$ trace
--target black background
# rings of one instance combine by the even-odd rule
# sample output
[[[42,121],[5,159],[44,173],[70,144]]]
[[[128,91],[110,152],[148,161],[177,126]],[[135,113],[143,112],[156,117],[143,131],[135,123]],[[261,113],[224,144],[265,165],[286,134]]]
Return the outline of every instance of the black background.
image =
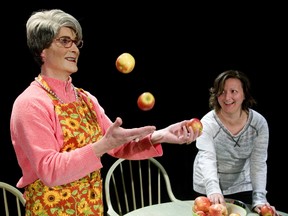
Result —
[[[270,128],[270,146],[269,144],[267,195],[269,202],[280,210],[288,212],[285,195],[287,194],[287,181],[284,176],[286,171],[287,143],[285,134],[286,130],[286,80],[287,44],[286,40],[287,16],[282,10],[282,5],[222,4],[192,5],[178,2],[155,5],[146,1],[135,4],[127,2],[115,3],[109,2],[105,5],[91,1],[72,2],[66,1],[39,1],[33,4],[8,2],[8,6],[2,9],[1,18],[1,54],[2,76],[0,113],[1,117],[1,151],[0,155],[1,165],[0,180],[15,185],[21,175],[10,139],[9,122],[13,101],[30,83],[40,72],[26,45],[25,23],[34,10],[43,9],[60,8],[76,17],[83,27],[84,41],[78,66],[80,70],[72,76],[75,86],[84,88],[96,96],[108,115],[113,120],[119,115],[123,120],[123,126],[127,128],[151,125],[161,128],[178,121],[195,117],[200,118],[209,111],[208,104],[208,90],[216,76],[221,72],[228,69],[240,69],[249,76],[252,84],[252,93],[259,104],[254,108],[266,117]],[[164,155],[159,159],[166,168],[170,177],[175,196],[180,199],[193,199],[192,177],[193,161],[197,150],[194,142],[190,145],[175,145],[163,143]],[[115,69],[115,59],[124,52],[129,52],[134,56],[136,63],[134,70],[128,74],[122,74]],[[137,97],[144,91],[151,91],[156,99],[155,108],[146,112],[140,111],[136,104]],[[103,158],[103,178],[114,159],[106,154]]]

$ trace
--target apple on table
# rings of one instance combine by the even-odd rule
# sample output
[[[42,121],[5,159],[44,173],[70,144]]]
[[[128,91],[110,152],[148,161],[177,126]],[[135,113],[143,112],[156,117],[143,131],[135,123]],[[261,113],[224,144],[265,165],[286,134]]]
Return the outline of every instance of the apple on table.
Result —
[[[260,215],[263,216],[273,216],[275,213],[274,209],[270,206],[265,204],[266,205],[261,206],[260,211]]]
[[[209,215],[212,216],[228,216],[228,210],[226,206],[220,203],[216,203],[212,204],[209,208]]]
[[[228,215],[230,216],[242,216],[238,213],[233,212]]]
[[[196,214],[198,216],[208,216],[208,214],[203,211],[196,211],[198,212],[194,212],[196,213],[192,215],[196,216],[194,215]]]
[[[195,212],[201,211],[205,212],[205,213],[209,211],[209,208],[211,205],[212,204],[208,197],[204,196],[198,196],[194,201],[194,203],[192,209]]]

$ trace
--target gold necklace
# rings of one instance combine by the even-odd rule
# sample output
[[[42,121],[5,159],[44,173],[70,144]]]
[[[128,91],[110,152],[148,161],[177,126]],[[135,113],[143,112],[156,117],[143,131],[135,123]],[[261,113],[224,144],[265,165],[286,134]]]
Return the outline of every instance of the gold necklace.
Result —
[[[59,102],[63,104],[65,103],[62,99],[58,97],[58,95],[49,88],[44,85],[38,78],[37,76],[35,79],[35,80],[38,84],[39,83],[42,88],[52,95],[58,100],[61,101]],[[78,96],[77,91],[73,84],[71,84],[74,91],[76,101],[78,100]]]

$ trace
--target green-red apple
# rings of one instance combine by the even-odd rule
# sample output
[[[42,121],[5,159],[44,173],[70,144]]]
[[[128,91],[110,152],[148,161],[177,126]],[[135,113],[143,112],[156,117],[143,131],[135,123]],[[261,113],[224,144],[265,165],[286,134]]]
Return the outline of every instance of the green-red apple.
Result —
[[[155,98],[152,93],[148,92],[145,92],[143,93],[138,97],[137,104],[140,109],[144,111],[146,111],[150,110],[154,107],[155,103]]]
[[[274,214],[274,210],[271,206],[265,205],[263,205],[260,209],[260,215],[263,216],[273,216]]]
[[[131,54],[127,53],[124,53],[120,55],[116,60],[116,66],[117,70],[121,72],[126,74],[131,72],[134,68],[135,64],[135,60],[133,56]]]
[[[194,213],[193,211],[193,216],[209,216],[203,211],[198,211]]]
[[[197,118],[193,118],[187,123],[187,127],[191,126],[194,132],[198,130],[199,130],[200,135],[201,134],[203,129],[203,126],[201,121]]]
[[[193,212],[195,213],[199,211],[202,211],[206,213],[209,211],[209,208],[212,204],[209,199],[208,197],[204,196],[199,196],[195,198],[194,203],[192,207]]]
[[[228,216],[228,211],[227,207],[223,204],[219,203],[216,203],[212,204],[209,208],[209,215],[212,216]]]

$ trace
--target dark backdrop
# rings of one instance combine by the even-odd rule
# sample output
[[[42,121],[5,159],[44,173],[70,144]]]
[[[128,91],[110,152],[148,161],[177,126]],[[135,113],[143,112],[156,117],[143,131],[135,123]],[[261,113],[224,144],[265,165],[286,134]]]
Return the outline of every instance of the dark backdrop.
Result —
[[[75,86],[84,88],[95,95],[113,121],[118,116],[123,117],[124,127],[130,128],[151,124],[161,128],[180,120],[196,117],[201,118],[208,110],[208,90],[217,74],[228,69],[238,69],[244,71],[250,77],[252,84],[252,92],[258,103],[254,108],[267,118],[270,129],[270,141],[268,163],[268,180],[267,188],[269,201],[280,210],[288,212],[285,195],[288,191],[284,174],[285,170],[286,143],[284,134],[286,130],[285,122],[287,118],[285,111],[286,89],[284,77],[287,45],[284,27],[284,16],[279,5],[216,5],[186,5],[181,2],[156,6],[153,4],[137,2],[137,6],[127,2],[116,5],[110,2],[104,7],[102,3],[68,2],[39,1],[33,4],[23,3],[19,5],[10,2],[1,15],[2,24],[1,37],[2,67],[1,104],[1,151],[0,155],[1,165],[0,180],[15,185],[21,175],[10,139],[9,120],[13,101],[30,83],[39,72],[39,68],[33,60],[26,45],[25,24],[32,11],[40,9],[59,8],[74,15],[80,22],[83,28],[84,42],[79,63],[79,71],[72,76]],[[194,142],[190,145],[173,145],[163,143],[164,156],[159,159],[165,166],[171,178],[172,186],[177,199],[193,199],[192,177],[193,161],[197,151]],[[122,52],[129,52],[135,57],[136,63],[134,70],[129,74],[122,74],[115,69],[115,60]],[[136,104],[137,96],[144,91],[151,91],[156,99],[155,107],[151,111],[145,112],[139,110]],[[114,160],[106,154],[103,158],[104,169],[102,169],[103,177]]]

